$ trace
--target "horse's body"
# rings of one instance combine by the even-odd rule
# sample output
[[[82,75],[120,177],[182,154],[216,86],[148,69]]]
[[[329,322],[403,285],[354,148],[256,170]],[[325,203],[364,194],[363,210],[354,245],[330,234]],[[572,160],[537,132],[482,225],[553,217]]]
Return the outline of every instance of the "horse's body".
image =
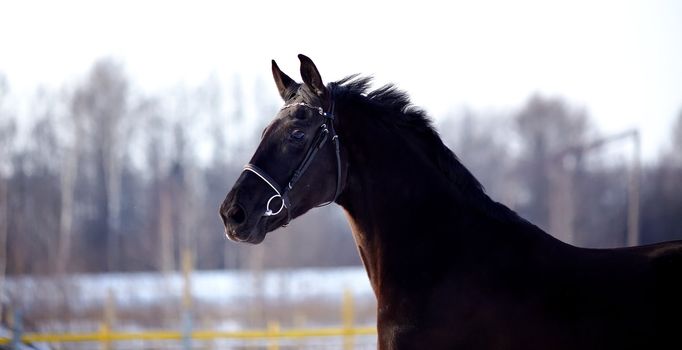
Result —
[[[342,175],[336,180],[344,183],[336,202],[345,209],[362,259],[378,301],[379,349],[657,349],[681,346],[682,322],[682,241],[640,247],[616,249],[581,249],[560,242],[487,196],[475,179],[443,144],[421,111],[411,108],[405,95],[392,88],[385,88],[366,94],[367,80],[356,79],[330,84],[333,93],[316,100],[304,92],[297,95],[306,103],[330,109],[324,98],[333,99],[334,122],[341,143]],[[251,211],[262,211],[267,194],[239,200],[237,191],[268,191],[256,176],[244,172],[220,209],[229,234],[239,240],[258,241],[254,236],[279,227],[284,219],[247,219]],[[329,197],[331,181],[320,179],[333,174],[330,161],[321,161],[320,169],[307,171],[308,189],[317,182],[322,188],[319,192]],[[308,202],[302,197],[297,204],[284,206],[294,218],[323,200],[317,198]],[[268,165],[265,154],[268,146],[262,144],[252,161]],[[285,183],[290,168],[273,175],[271,179]],[[322,82],[309,82],[302,67],[305,84],[296,88],[304,90]],[[251,225],[245,239],[240,237],[241,226]],[[270,128],[288,121],[284,116]]]

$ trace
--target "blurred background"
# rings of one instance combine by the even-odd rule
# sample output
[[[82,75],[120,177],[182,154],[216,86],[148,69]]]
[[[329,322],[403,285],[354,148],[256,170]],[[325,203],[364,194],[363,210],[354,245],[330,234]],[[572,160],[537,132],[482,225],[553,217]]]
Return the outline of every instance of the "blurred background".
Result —
[[[216,348],[374,348],[375,300],[340,207],[319,208],[272,234],[258,247],[226,241],[217,208],[257,145],[261,131],[282,105],[270,74],[270,60],[275,58],[285,72],[299,81],[297,53],[312,57],[326,82],[356,73],[375,76],[375,87],[394,82],[430,115],[443,139],[486,188],[489,194],[561,240],[583,247],[604,248],[682,239],[682,3],[673,1],[519,1],[435,2],[347,1],[341,6],[323,2],[101,1],[21,1],[0,3],[0,337],[7,341],[18,334],[101,334],[95,342],[71,343],[45,338],[31,346],[45,348]],[[333,337],[247,338],[242,330],[319,329],[326,327],[363,330],[353,337]],[[147,333],[147,338],[112,343],[102,332]],[[190,336],[193,329],[224,333],[200,341]],[[235,332],[243,338],[231,339],[223,332]]]

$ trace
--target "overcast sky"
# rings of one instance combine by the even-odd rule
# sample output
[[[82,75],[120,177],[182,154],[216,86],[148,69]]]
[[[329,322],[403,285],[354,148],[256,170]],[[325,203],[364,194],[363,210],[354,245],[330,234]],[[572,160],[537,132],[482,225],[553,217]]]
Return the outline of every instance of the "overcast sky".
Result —
[[[609,133],[637,126],[643,131],[645,155],[652,158],[669,137],[672,122],[682,108],[682,1],[475,1],[463,2],[441,1],[336,1],[333,6],[324,1],[289,2],[279,1],[83,1],[0,1],[0,71],[6,75],[15,94],[28,94],[40,84],[55,88],[82,77],[97,58],[110,55],[125,63],[127,72],[139,87],[151,92],[182,83],[197,84],[213,74],[225,80],[239,74],[244,82],[270,78],[270,59],[277,59],[284,71],[298,79],[298,52],[313,57],[325,80],[335,80],[355,72],[375,75],[379,83],[395,82],[436,119],[462,107],[502,111],[519,106],[534,92],[563,96],[571,102],[586,107],[602,131]],[[277,96],[273,85],[268,93]]]

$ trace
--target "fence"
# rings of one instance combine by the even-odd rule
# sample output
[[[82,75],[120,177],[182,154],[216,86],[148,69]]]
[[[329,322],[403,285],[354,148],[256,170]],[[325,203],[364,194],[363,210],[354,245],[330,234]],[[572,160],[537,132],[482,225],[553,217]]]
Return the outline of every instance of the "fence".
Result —
[[[192,341],[221,340],[228,340],[257,341],[262,344],[266,344],[267,350],[281,350],[283,341],[290,340],[302,340],[314,338],[342,337],[343,349],[347,350],[356,349],[355,338],[361,336],[373,336],[377,333],[375,327],[296,329],[280,329],[278,323],[272,322],[266,330],[228,331],[193,331],[189,333],[178,331],[121,332],[113,332],[107,326],[102,326],[98,332],[80,333],[32,333],[20,334],[16,332],[12,339],[0,337],[0,345],[11,344],[12,349],[20,349],[20,344],[41,343],[68,343],[97,342],[102,350],[112,349],[113,342],[134,341],[182,341],[183,348],[192,349]]]
[[[215,348],[265,348],[275,350],[286,348],[307,348],[306,343],[317,338],[327,348],[350,350],[358,349],[361,344],[360,340],[364,341],[369,348],[376,348],[376,327],[358,327],[355,323],[356,305],[353,291],[348,288],[344,289],[341,302],[340,316],[341,326],[330,328],[307,328],[301,323],[296,323],[289,329],[280,327],[280,322],[273,320],[268,321],[266,329],[257,329],[233,331],[215,330],[199,330],[194,328],[194,309],[192,293],[192,263],[191,254],[187,251],[183,251],[182,258],[182,298],[180,302],[181,316],[180,330],[134,331],[116,331],[117,307],[113,290],[107,290],[102,317],[99,321],[99,330],[89,332],[49,333],[24,332],[22,310],[7,313],[12,316],[10,320],[11,336],[0,334],[0,350],[9,344],[11,349],[26,349],[20,344],[47,343],[52,347],[69,349],[95,346],[102,350],[142,348],[149,349],[149,345],[144,342],[166,342],[156,347],[165,349],[176,348],[185,350]],[[215,342],[208,346],[202,342]],[[181,346],[169,346],[174,342]]]
[[[197,348],[266,348],[270,350],[279,350],[285,348],[294,348],[299,349],[312,347],[308,340],[319,340],[316,347],[350,350],[359,349],[363,344],[368,348],[375,348],[377,331],[375,327],[356,327],[355,322],[355,302],[351,289],[346,289],[343,294],[341,313],[342,326],[330,328],[302,328],[282,329],[278,321],[270,321],[266,329],[231,331],[207,330],[194,330],[192,326],[191,307],[188,297],[184,298],[182,330],[134,331],[136,332],[114,331],[115,308],[114,297],[109,293],[98,332],[48,333],[24,332],[21,310],[15,310],[11,322],[12,338],[0,336],[0,349],[7,345],[14,350],[27,349],[21,345],[46,343],[57,348],[74,348],[73,343],[85,343],[98,344],[98,348],[102,350],[141,348],[150,349],[148,342],[164,341],[167,343],[152,348],[170,349],[168,341],[180,342],[181,346],[172,347],[187,350]],[[223,343],[206,346],[198,343],[222,341]],[[329,338],[337,338],[338,342],[331,342]],[[357,342],[361,338],[365,343]],[[114,345],[126,342],[120,346]],[[189,295],[188,290],[185,295]]]

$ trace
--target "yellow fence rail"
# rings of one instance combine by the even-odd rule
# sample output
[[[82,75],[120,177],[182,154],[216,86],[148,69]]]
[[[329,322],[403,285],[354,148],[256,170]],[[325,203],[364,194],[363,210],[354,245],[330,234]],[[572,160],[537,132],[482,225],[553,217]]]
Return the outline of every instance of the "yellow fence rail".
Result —
[[[287,329],[280,329],[276,326],[272,326],[265,330],[225,331],[199,330],[191,332],[190,338],[194,340],[233,339],[233,340],[299,339],[321,337],[344,337],[370,335],[375,335],[377,332],[375,327],[342,328]],[[43,342],[54,343],[83,342],[102,342],[144,340],[184,340],[184,333],[180,331],[158,331],[136,332],[110,332],[104,328],[98,332],[66,333],[26,333],[21,336],[21,341],[27,343]],[[12,339],[0,337],[0,345],[9,344]]]

